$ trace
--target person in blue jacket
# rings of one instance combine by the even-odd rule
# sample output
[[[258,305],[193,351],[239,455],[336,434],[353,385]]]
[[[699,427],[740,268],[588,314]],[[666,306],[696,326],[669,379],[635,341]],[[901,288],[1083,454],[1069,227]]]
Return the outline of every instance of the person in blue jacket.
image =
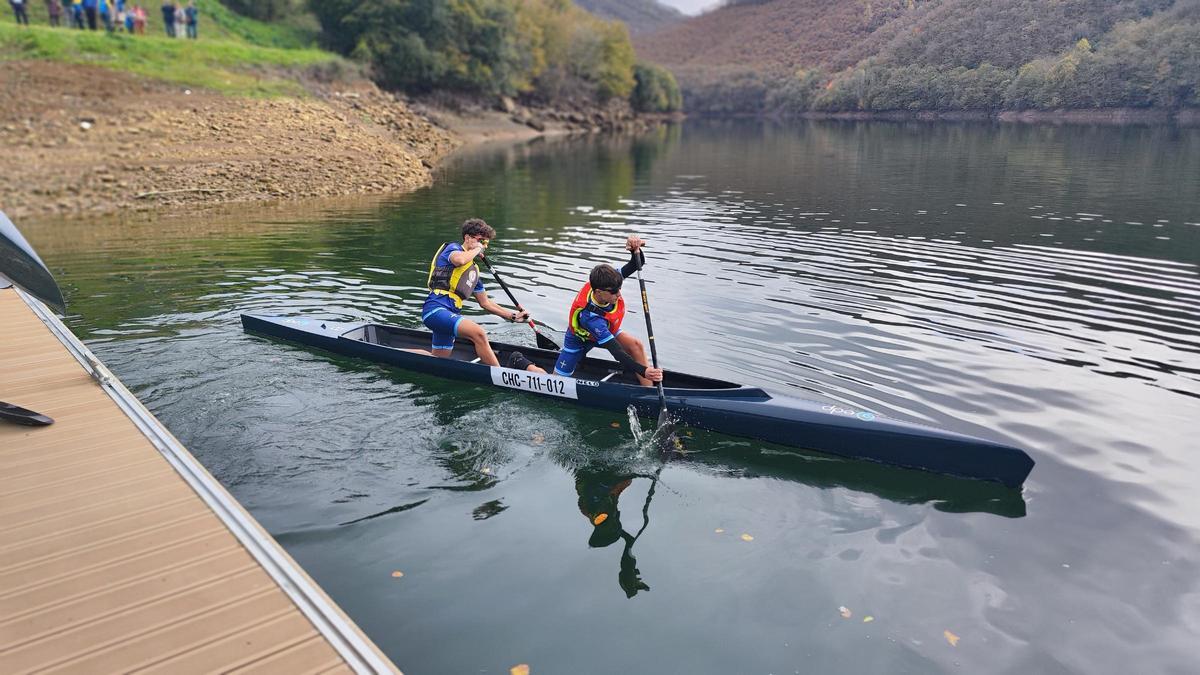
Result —
[[[571,305],[568,316],[568,324],[562,348],[556,361],[554,374],[568,377],[573,375],[579,363],[591,349],[598,346],[609,351],[626,372],[634,373],[641,385],[648,386],[663,379],[663,369],[650,366],[646,356],[645,347],[638,338],[622,331],[621,325],[625,316],[625,302],[621,294],[623,280],[636,272],[646,260],[641,249],[646,242],[632,234],[626,241],[626,248],[631,254],[630,260],[619,270],[607,264],[596,265],[590,272],[588,282],[584,284]]]
[[[176,37],[175,19],[176,7],[174,2],[167,1],[162,4],[161,9],[166,35],[173,38]]]
[[[481,362],[491,366],[500,366],[499,360],[491,347],[485,330],[477,323],[462,316],[461,312],[464,301],[473,297],[485,311],[513,322],[528,322],[528,312],[524,310],[509,310],[495,303],[486,293],[476,261],[485,251],[489,243],[496,235],[495,230],[480,218],[470,218],[461,225],[462,242],[446,242],[438,250],[431,262],[427,283],[430,292],[422,309],[422,321],[433,333],[431,353],[437,357],[446,358],[451,355],[457,337],[466,338],[472,342]],[[519,352],[514,351],[509,357],[508,367],[544,373],[543,369],[531,363]]]
[[[28,13],[27,12],[26,0],[10,0],[10,5],[14,13],[15,20],[18,24],[29,25]]]
[[[86,18],[88,29],[93,31],[97,29],[98,0],[82,0],[82,7]]]
[[[198,9],[195,5],[195,0],[189,0],[188,6],[185,8],[184,12],[186,19],[186,35],[188,39],[197,39],[198,35]]]

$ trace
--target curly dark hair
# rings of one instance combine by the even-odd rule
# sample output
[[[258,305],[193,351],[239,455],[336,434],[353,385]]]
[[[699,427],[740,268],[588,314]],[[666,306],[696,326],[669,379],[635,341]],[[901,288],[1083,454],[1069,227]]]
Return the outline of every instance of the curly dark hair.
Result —
[[[477,236],[487,239],[494,239],[496,235],[496,231],[481,218],[470,218],[463,222],[461,229],[461,233],[463,237],[470,235]]]
[[[618,290],[622,287],[623,278],[620,272],[610,265],[606,264],[601,264],[594,267],[589,274],[589,281],[593,289],[608,290]]]

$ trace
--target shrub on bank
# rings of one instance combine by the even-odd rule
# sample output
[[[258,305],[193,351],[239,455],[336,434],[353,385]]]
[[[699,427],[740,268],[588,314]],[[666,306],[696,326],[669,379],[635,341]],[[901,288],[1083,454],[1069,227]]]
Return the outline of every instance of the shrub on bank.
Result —
[[[663,113],[675,112],[682,109],[682,96],[678,85],[673,75],[665,69],[648,62],[638,62],[634,69],[635,87],[630,99],[634,110],[640,112]]]

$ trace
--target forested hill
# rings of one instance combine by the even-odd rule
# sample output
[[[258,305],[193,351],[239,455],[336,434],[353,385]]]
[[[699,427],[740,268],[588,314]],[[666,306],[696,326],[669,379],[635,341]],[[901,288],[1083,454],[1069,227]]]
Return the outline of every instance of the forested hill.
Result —
[[[688,111],[721,113],[829,111],[982,110],[1112,107],[1200,107],[1200,0],[773,0],[736,3],[635,40],[639,56],[670,66],[680,80]]]
[[[870,35],[874,23],[882,24],[888,17],[881,11],[877,11],[873,21],[865,21],[863,1],[855,0],[775,0],[768,2],[730,4],[654,33],[635,37],[635,46],[640,56],[671,67],[694,66],[719,69],[737,67],[777,72],[841,62],[838,56],[848,45],[864,40]]]
[[[686,18],[680,11],[653,0],[577,0],[576,4],[592,14],[604,19],[621,21],[627,26],[631,35],[648,34],[682,21]]]

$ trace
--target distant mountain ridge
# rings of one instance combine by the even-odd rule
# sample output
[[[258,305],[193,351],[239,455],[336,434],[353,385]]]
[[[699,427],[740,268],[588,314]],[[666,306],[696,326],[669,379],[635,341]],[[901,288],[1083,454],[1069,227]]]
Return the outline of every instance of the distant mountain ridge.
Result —
[[[633,40],[639,56],[671,68],[684,90],[686,108],[694,112],[743,112],[823,110],[980,110],[1094,107],[1200,107],[1200,0],[766,0],[743,0]]]
[[[864,39],[871,34],[870,23],[862,21],[863,11],[862,2],[853,0],[775,0],[770,2],[750,2],[727,5],[663,29],[651,35],[637,35],[634,42],[639,56],[668,66],[747,67],[776,72],[831,63],[844,64],[845,59],[837,56],[849,45]]]
[[[680,22],[688,17],[676,9],[660,3],[655,0],[576,0],[576,4],[590,13],[604,19],[621,21],[627,25],[632,36],[651,33]]]

